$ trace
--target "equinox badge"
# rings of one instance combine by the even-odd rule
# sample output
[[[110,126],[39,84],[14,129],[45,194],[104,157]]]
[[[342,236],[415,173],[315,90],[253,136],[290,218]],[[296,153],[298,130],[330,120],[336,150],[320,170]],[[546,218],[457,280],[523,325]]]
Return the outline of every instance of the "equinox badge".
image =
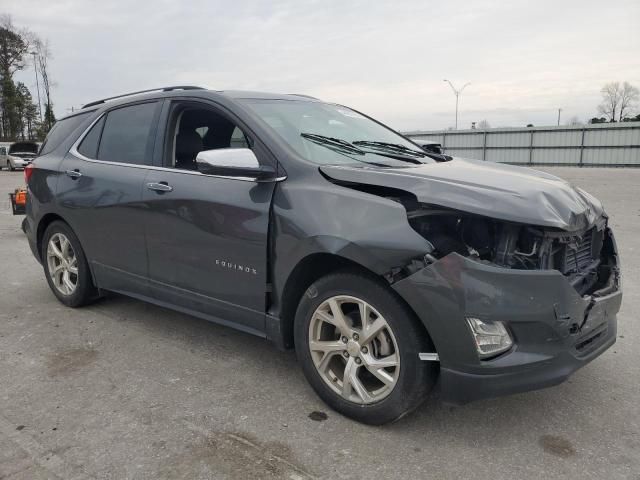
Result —
[[[223,260],[216,259],[215,261],[216,265],[221,267],[244,272],[250,274],[257,275],[257,271],[253,268],[245,265],[242,265],[227,261]]]

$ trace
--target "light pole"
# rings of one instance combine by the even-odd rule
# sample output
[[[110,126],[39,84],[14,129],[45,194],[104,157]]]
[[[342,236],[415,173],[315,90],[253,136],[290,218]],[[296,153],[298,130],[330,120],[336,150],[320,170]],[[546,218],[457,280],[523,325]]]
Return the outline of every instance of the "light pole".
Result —
[[[560,126],[560,121],[561,113],[562,109],[560,108],[558,108],[558,112],[557,125]]]
[[[457,131],[458,121],[458,111],[459,97],[462,92],[470,83],[467,83],[460,88],[459,90],[455,88],[453,84],[449,80],[445,79],[443,81],[448,83],[452,89],[455,95],[456,99],[455,121],[455,128]]]
[[[30,53],[33,55],[34,63],[33,62],[35,74],[37,90],[38,104],[38,110],[41,124],[43,122],[41,104],[39,88],[38,74],[37,71],[37,62],[36,60],[37,52],[34,51]]]

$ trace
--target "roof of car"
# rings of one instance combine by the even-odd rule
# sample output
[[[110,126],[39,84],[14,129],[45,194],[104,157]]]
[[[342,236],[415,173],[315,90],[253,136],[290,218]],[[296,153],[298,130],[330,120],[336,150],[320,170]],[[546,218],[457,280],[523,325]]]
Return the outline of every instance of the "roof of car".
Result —
[[[290,100],[309,101],[316,102],[321,100],[311,96],[302,94],[284,94],[264,92],[231,90],[227,90],[223,91],[218,91],[214,92],[237,99],[262,99],[285,100]]]
[[[174,96],[181,96],[216,97],[223,96],[233,100],[242,99],[288,100],[315,102],[321,101],[314,97],[303,94],[283,94],[266,92],[235,90],[215,90],[192,86],[177,86],[175,87],[164,87],[132,92],[106,98],[99,100],[88,102],[79,110],[63,117],[60,120],[84,113],[97,110],[105,106],[116,106],[139,100],[163,98]]]

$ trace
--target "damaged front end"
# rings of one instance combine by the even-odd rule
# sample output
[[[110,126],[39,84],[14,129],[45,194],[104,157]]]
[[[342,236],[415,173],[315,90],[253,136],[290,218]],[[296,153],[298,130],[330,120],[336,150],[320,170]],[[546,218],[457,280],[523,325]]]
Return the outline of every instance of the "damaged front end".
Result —
[[[616,316],[621,304],[620,275],[616,245],[605,214],[582,230],[572,232],[507,222],[415,202],[404,203],[411,226],[434,247],[422,260],[415,260],[394,275],[392,287],[412,306],[431,334],[440,360],[443,399],[451,403],[464,403],[477,399],[545,387],[559,383],[575,370],[600,354],[616,341]],[[493,355],[480,344],[477,329],[478,324],[481,332],[503,331],[506,338],[499,339]]]
[[[407,211],[410,226],[433,245],[434,249],[427,263],[450,254],[455,253],[475,261],[504,268],[523,270],[556,270],[563,274],[572,287],[581,295],[598,293],[602,295],[616,287],[619,274],[618,268],[614,261],[615,255],[612,234],[607,225],[607,217],[603,215],[595,223],[580,231],[568,232],[557,229],[516,224],[430,206],[419,206]]]
[[[425,243],[423,250],[386,270],[385,277],[391,286],[411,307],[430,335],[436,352],[419,352],[422,360],[439,360],[442,400],[455,404],[555,385],[613,345],[616,339],[617,316],[622,300],[619,264],[616,244],[601,203],[591,195],[552,175],[516,167],[454,159],[449,162],[404,169],[385,169],[338,167],[322,167],[321,172],[335,184],[390,200],[403,206],[411,232],[397,231],[403,240],[417,233]]]

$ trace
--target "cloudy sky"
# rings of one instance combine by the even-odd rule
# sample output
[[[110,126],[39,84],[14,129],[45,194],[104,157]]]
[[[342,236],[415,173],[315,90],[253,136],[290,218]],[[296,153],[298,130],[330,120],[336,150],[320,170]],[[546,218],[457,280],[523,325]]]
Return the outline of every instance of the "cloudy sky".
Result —
[[[18,27],[27,27],[50,41],[54,53],[50,72],[56,84],[53,94],[57,116],[94,99],[133,90],[176,84],[195,84],[217,89],[241,89],[310,94],[326,100],[350,105],[402,130],[447,128],[453,125],[455,97],[443,79],[448,78],[457,86],[471,82],[461,97],[459,127],[468,128],[471,121],[487,120],[493,126],[548,125],[557,122],[557,108],[562,108],[563,122],[574,116],[585,119],[595,115],[601,85],[611,80],[627,80],[640,87],[640,0],[437,1],[295,0],[252,1],[171,0],[2,0],[0,13],[9,13]],[[36,92],[33,69],[18,74]]]

